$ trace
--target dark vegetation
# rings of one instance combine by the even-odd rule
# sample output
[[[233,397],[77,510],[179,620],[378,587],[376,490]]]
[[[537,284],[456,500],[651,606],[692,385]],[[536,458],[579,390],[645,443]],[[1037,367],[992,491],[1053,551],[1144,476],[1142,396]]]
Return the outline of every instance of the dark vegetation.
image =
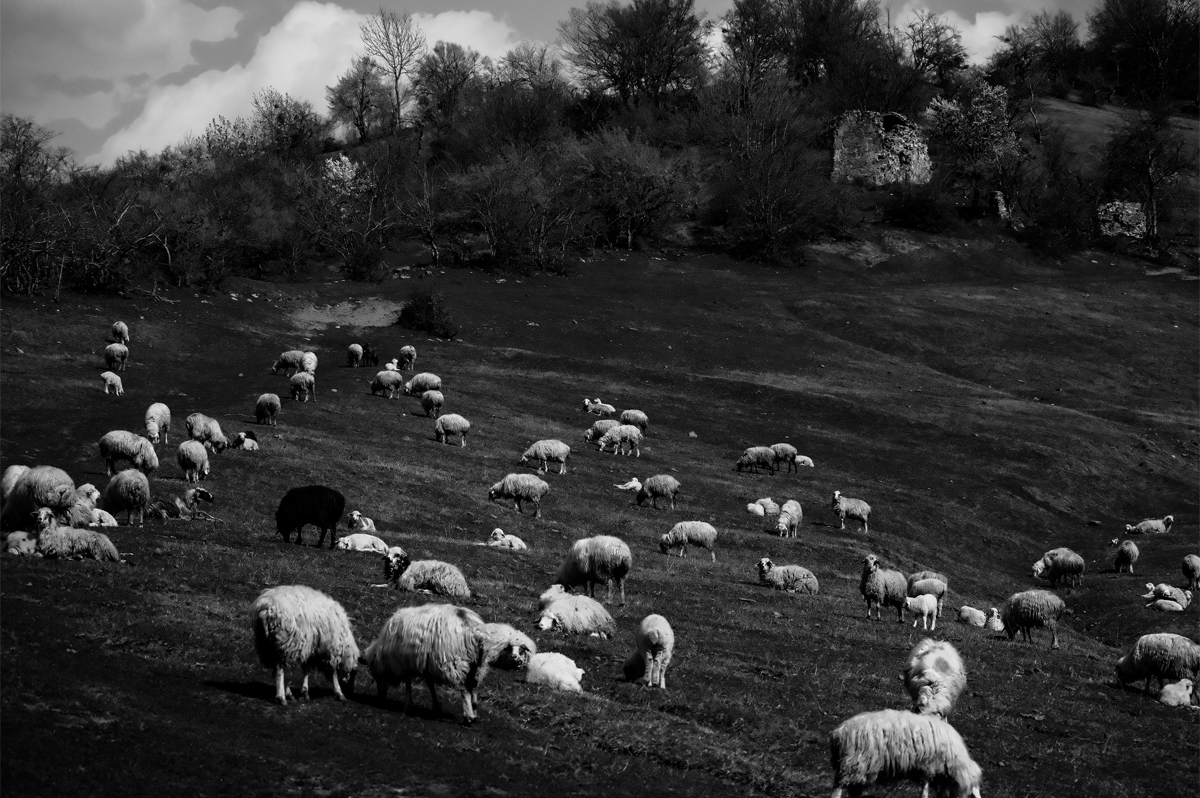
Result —
[[[441,293],[427,286],[421,286],[412,291],[400,312],[396,323],[401,326],[448,340],[453,339],[460,331],[460,327],[455,322],[447,306],[445,296]]]

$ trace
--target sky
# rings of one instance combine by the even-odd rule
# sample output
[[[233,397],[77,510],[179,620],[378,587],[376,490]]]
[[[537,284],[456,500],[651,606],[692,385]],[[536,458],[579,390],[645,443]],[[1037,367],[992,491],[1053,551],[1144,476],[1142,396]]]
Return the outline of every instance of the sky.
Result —
[[[585,0],[470,0],[465,4],[417,0],[401,5],[384,0],[116,0],[4,0],[0,5],[0,111],[26,117],[59,134],[53,143],[71,148],[85,162],[109,165],[130,150],[158,151],[191,135],[200,135],[213,118],[249,115],[253,94],[269,86],[310,102],[319,112],[326,113],[325,87],[334,84],[361,49],[358,26],[380,8],[413,14],[431,46],[437,40],[456,41],[495,59],[523,40],[555,42],[558,23]],[[895,25],[922,8],[941,14],[962,32],[964,44],[977,62],[987,59],[1007,25],[1024,23],[1046,5],[1042,0],[892,0],[887,6]],[[714,21],[731,8],[734,0],[696,0],[696,7]],[[1094,0],[1056,0],[1052,10],[1067,9],[1082,23]]]

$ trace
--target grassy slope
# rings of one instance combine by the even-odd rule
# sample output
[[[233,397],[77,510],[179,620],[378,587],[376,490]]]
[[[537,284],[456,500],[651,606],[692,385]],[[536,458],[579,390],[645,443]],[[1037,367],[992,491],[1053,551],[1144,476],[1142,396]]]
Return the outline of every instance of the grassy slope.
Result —
[[[232,431],[251,427],[254,396],[287,385],[266,371],[278,351],[303,345],[321,355],[317,404],[286,403],[277,430],[258,429],[263,452],[217,455],[209,483],[228,526],[150,524],[112,534],[130,566],[4,559],[0,649],[4,787],[13,794],[162,792],[372,795],[403,786],[410,794],[643,792],[648,782],[666,794],[820,795],[829,788],[827,730],[858,711],[906,705],[895,675],[919,633],[907,625],[867,623],[856,584],[861,558],[871,550],[905,571],[929,566],[952,577],[950,605],[992,606],[1031,583],[1028,566],[1048,548],[1071,545],[1090,563],[1083,589],[1064,594],[1071,611],[1060,652],[989,637],[946,618],[939,632],[963,653],[971,683],[953,720],[984,769],[988,796],[1184,794],[1197,783],[1192,717],[1112,686],[1112,661],[1145,631],[1195,632],[1196,606],[1179,617],[1148,613],[1136,598],[1146,580],[1178,582],[1181,555],[1196,548],[1198,331],[1195,283],[1143,278],[1138,267],[1097,255],[1060,268],[1030,263],[1017,247],[939,240],[869,271],[831,256],[803,270],[782,271],[703,257],[683,264],[634,255],[588,264],[572,279],[506,279],[453,271],[440,282],[465,329],[461,343],[428,342],[398,329],[295,329],[287,312],[367,291],[345,283],[267,290],[286,299],[264,304],[177,294],[178,306],[75,296],[62,305],[7,299],[1,323],[4,463],[58,463],[80,481],[105,482],[94,443],[109,428],[136,429],[149,402],[167,401],[177,420],[202,409]],[[286,545],[274,534],[273,508],[289,486],[332,484],[415,557],[445,558],[464,569],[485,619],[510,621],[586,668],[584,697],[545,694],[498,673],[484,685],[481,721],[469,729],[360,698],[342,707],[320,688],[313,703],[278,709],[252,651],[246,608],[263,586],[300,581],[331,593],[346,606],[364,645],[395,607],[429,599],[369,588],[381,575],[377,559]],[[602,532],[628,539],[636,561],[615,641],[566,639],[533,630],[537,598],[571,539]],[[467,448],[437,446],[416,402],[369,397],[369,371],[341,368],[346,344],[369,339],[388,357],[405,342],[418,345],[418,368],[442,375],[447,407],[475,423]],[[512,469],[525,444],[558,436],[576,448],[568,475],[552,475],[542,521],[485,501],[487,486]],[[653,426],[640,460],[601,455],[582,444],[584,395],[647,411]],[[670,618],[679,640],[665,695],[617,680],[637,622],[652,610]],[[1174,512],[1176,532],[1143,542],[1137,577],[1112,575],[1108,541],[1129,519]],[[739,476],[729,466],[743,447],[786,440],[817,461],[800,475]],[[661,557],[656,538],[682,519],[711,520],[721,531],[717,561]],[[134,334],[124,399],[104,398],[98,377],[104,332],[120,316]],[[743,504],[764,495],[801,500],[807,514],[799,541],[762,534]],[[801,599],[756,586],[753,565],[761,555],[813,569],[823,592]],[[685,485],[676,513],[634,508],[611,484],[671,472]],[[834,488],[872,502],[872,534],[839,530],[825,504]],[[528,554],[502,553],[477,546],[495,525],[524,538]],[[181,492],[171,444],[153,484],[158,497]],[[385,299],[403,298],[412,281],[369,288]],[[360,676],[360,697],[374,694],[369,677]]]

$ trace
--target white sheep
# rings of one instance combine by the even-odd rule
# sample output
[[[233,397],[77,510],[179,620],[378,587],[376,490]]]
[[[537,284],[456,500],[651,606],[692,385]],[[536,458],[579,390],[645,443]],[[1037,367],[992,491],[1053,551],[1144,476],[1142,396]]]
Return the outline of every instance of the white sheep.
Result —
[[[607,418],[613,416],[616,412],[615,406],[603,403],[599,398],[593,399],[584,398],[583,403],[585,412]]]
[[[628,681],[635,682],[644,678],[649,687],[666,690],[665,673],[672,659],[675,642],[673,630],[667,620],[662,615],[652,614],[644,618],[634,634],[635,650],[625,662],[623,668],[624,675]]]
[[[780,537],[797,537],[799,527],[803,520],[803,512],[800,503],[795,500],[788,500],[783,505],[776,523],[775,530]]]
[[[526,683],[545,686],[564,691],[582,692],[581,680],[585,671],[575,665],[574,661],[562,654],[552,652],[528,655],[524,660],[527,671]]]
[[[289,382],[291,398],[295,401],[307,402],[310,399],[315,402],[315,377],[313,373],[308,371],[299,371],[292,375]]]
[[[127,345],[131,341],[128,327],[124,321],[115,321],[111,328],[111,335],[116,343]]]
[[[146,436],[153,444],[159,444],[161,435],[161,442],[165,445],[169,444],[169,436],[171,424],[171,415],[169,407],[163,403],[152,403],[146,411],[144,421]]]
[[[105,371],[99,376],[104,385],[104,391],[107,396],[110,392],[110,388],[112,394],[118,397],[123,396],[123,382],[120,376],[111,371]]]
[[[963,604],[959,609],[958,616],[958,621],[967,625],[981,628],[985,626],[988,615],[983,611]]]
[[[1074,587],[1082,583],[1082,575],[1086,567],[1085,562],[1081,556],[1069,548],[1061,547],[1045,553],[1041,559],[1032,565],[1032,577],[1037,578],[1044,578],[1051,582],[1052,587],[1056,587],[1061,579]]]
[[[349,534],[338,539],[335,545],[336,549],[343,551],[363,552],[386,555],[390,549],[387,543],[375,535],[361,532]]]
[[[922,629],[930,629],[930,623],[932,619],[932,629],[936,630],[937,609],[938,605],[937,599],[933,595],[923,594],[922,595],[905,597],[905,609],[914,615],[913,627],[915,628],[918,621],[922,622]]]
[[[1145,583],[1149,593],[1143,595],[1142,598],[1157,600],[1163,600],[1175,602],[1185,608],[1189,605],[1192,597],[1191,591],[1181,589],[1166,583],[1160,583],[1156,585],[1152,583]]]
[[[279,369],[292,369],[293,373],[304,370],[304,360],[305,352],[298,350],[291,350],[282,352],[271,368],[271,372],[273,375],[278,373]],[[293,374],[285,373],[284,376],[290,377]]]
[[[1133,567],[1140,555],[1137,545],[1131,540],[1120,541],[1118,537],[1110,540],[1110,547],[1116,547],[1117,551],[1114,558],[1114,569],[1118,574],[1127,571],[1131,574],[1135,573]]]
[[[99,441],[99,451],[106,464],[107,475],[112,476],[116,471],[115,464],[120,461],[128,461],[137,469],[146,474],[152,474],[159,466],[159,460],[153,445],[149,440],[129,431],[115,430],[105,434]]]
[[[303,674],[300,696],[307,701],[309,695],[308,680],[310,671],[315,669],[323,673],[332,683],[335,696],[341,701],[346,700],[340,682],[345,681],[348,690],[353,691],[354,678],[360,655],[347,614],[339,603],[324,593],[303,585],[283,585],[263,590],[251,607],[255,647],[260,663],[274,672],[275,698],[282,706],[292,694],[285,682],[285,669],[299,667]]]
[[[781,510],[780,506],[770,498],[759,499],[754,502],[747,504],[746,508],[748,512],[759,517],[768,517],[779,514]]]
[[[423,409],[427,417],[436,417],[440,416],[442,407],[444,403],[444,396],[441,391],[429,390],[422,393],[420,400]]]
[[[657,510],[657,499],[661,497],[669,500],[671,510],[676,509],[676,499],[681,489],[681,485],[678,480],[669,475],[656,475],[649,478],[642,484],[638,486],[635,500],[637,505],[641,506],[647,498],[652,499],[652,506]]]
[[[92,517],[89,526],[113,527],[118,525],[118,523],[113,515],[102,509],[98,508],[92,508]]]
[[[393,358],[392,360],[384,364],[384,370],[389,371],[399,371],[399,358]]]
[[[210,465],[207,450],[203,444],[195,440],[188,440],[181,443],[177,449],[177,462],[184,475],[185,482],[196,483],[207,478],[210,473]]]
[[[872,606],[876,608],[876,620],[881,621],[882,608],[889,606],[897,608],[898,622],[903,622],[903,612],[906,606],[907,592],[907,581],[903,572],[881,568],[877,557],[872,554],[864,558],[860,584],[860,591],[867,603],[867,617],[870,618]]]
[[[796,565],[775,566],[769,558],[763,557],[756,565],[760,583],[770,586],[777,590],[783,590],[790,593],[815,594],[819,593],[819,582],[813,573],[806,568]]]
[[[908,597],[916,597],[926,595],[934,597],[936,604],[936,617],[942,617],[944,599],[947,592],[947,586],[944,581],[934,578],[919,579],[914,582],[911,575],[908,582]]]
[[[989,611],[988,617],[986,623],[986,628],[993,633],[1005,632],[1005,627],[998,608],[992,607]]]
[[[961,658],[954,646],[947,642],[922,639],[910,652],[908,661],[902,676],[906,689],[913,701],[913,711],[922,714],[931,714],[945,718],[950,714],[966,685],[967,677]]]
[[[590,443],[599,441],[607,431],[621,425],[619,421],[615,419],[599,419],[584,433],[584,441]]]
[[[680,558],[685,557],[688,544],[700,547],[709,551],[712,562],[716,561],[714,548],[717,535],[717,530],[710,523],[699,521],[686,521],[675,524],[670,531],[662,536],[659,543],[660,551],[664,554],[669,554],[670,548],[680,547]]]
[[[347,366],[353,368],[357,368],[361,365],[364,351],[361,345],[353,343],[348,346],[347,353]]]
[[[440,390],[442,386],[441,378],[436,375],[431,373],[424,372],[415,375],[407,382],[403,386],[403,391],[405,395],[410,396],[418,395],[430,390]]]
[[[272,393],[264,393],[257,398],[255,406],[255,416],[257,424],[267,424],[271,426],[277,426],[277,416],[281,409],[282,404],[279,395]]]
[[[1168,533],[1173,525],[1174,519],[1172,515],[1167,515],[1160,519],[1147,519],[1142,521],[1135,525],[1126,525],[1126,534],[1159,534]]]
[[[353,510],[348,515],[348,526],[356,531],[371,534],[375,534],[377,530],[373,519],[363,516],[359,510]]]
[[[0,525],[7,529],[29,529],[33,527],[32,514],[42,507],[48,507],[58,515],[65,517],[71,510],[76,501],[76,487],[72,479],[65,471],[53,466],[38,466],[31,468],[11,466],[4,473],[5,498],[0,516]]]
[[[1144,693],[1149,694],[1151,678],[1158,678],[1160,690],[1165,682],[1188,678],[1195,680],[1200,677],[1200,645],[1186,637],[1170,633],[1155,633],[1141,636],[1129,653],[1119,659],[1116,665],[1116,675],[1122,686],[1145,678]]]
[[[123,510],[127,513],[126,524],[132,524],[132,514],[136,510],[139,516],[138,526],[144,525],[145,510],[150,503],[150,485],[146,475],[136,469],[128,469],[118,473],[109,480],[104,493],[104,509],[115,515]]]
[[[524,667],[526,655],[532,655],[537,653],[536,643],[526,635],[508,624],[502,623],[485,623],[484,628],[488,651],[487,660],[490,666],[508,670],[512,670]]]
[[[415,362],[417,358],[416,348],[411,345],[405,345],[399,350],[400,356],[397,360],[392,362],[398,362],[400,370],[410,370],[415,371]]]
[[[385,392],[389,399],[395,399],[403,389],[404,381],[402,376],[396,371],[383,370],[378,372],[372,380],[370,386],[371,395],[379,395]]]
[[[558,439],[543,439],[535,442],[529,446],[521,456],[520,464],[525,465],[528,460],[532,459],[540,462],[538,473],[546,473],[548,469],[548,464],[552,462],[559,463],[560,467],[559,474],[565,474],[567,464],[571,451],[568,445]]]
[[[79,559],[88,558],[100,561],[119,562],[120,558],[118,551],[106,534],[94,530],[59,526],[58,521],[51,509],[43,506],[37,511],[35,519],[38,530],[35,550],[37,554],[50,559]]]
[[[614,583],[619,590],[621,607],[625,605],[624,581],[632,569],[632,556],[628,545],[617,537],[598,535],[576,540],[561,564],[555,578],[555,583],[569,589],[579,586],[586,586],[588,593],[594,597],[596,583],[605,584],[607,588],[606,601],[611,602]]]
[[[557,596],[542,608],[538,624],[539,629],[546,631],[557,628],[566,634],[588,635],[609,638],[615,631],[615,622],[603,605],[588,596],[564,594]]]
[[[59,514],[59,518],[69,526],[78,528],[91,525],[96,508],[96,504],[102,495],[91,483],[86,483],[75,490],[70,508],[64,513]]]
[[[21,465],[11,465],[4,470],[2,477],[0,477],[0,508],[2,508],[8,499],[19,479],[31,469],[27,466]],[[72,482],[72,490],[74,489],[73,480]]]
[[[527,545],[519,537],[509,534],[504,533],[502,529],[496,528],[490,534],[487,543],[488,547],[505,548],[520,551],[527,550]]]
[[[26,532],[13,532],[8,534],[4,537],[3,546],[3,553],[16,556],[33,556],[36,552],[37,536]]]
[[[248,451],[259,451],[260,447],[253,432],[247,432],[243,431],[238,433],[232,442],[230,448]]]
[[[115,370],[124,371],[129,354],[129,350],[125,345],[118,343],[114,343],[107,346],[104,353],[105,361],[106,366],[111,370]]]
[[[832,497],[831,508],[839,517],[840,529],[845,529],[845,522],[847,517],[862,523],[864,533],[868,533],[868,523],[871,512],[870,504],[862,500],[845,497],[841,495],[840,491],[835,490]]]
[[[930,786],[940,796],[980,798],[982,771],[971,757],[961,736],[949,723],[939,717],[885,709],[856,715],[840,724],[830,735],[830,748],[834,771],[834,789],[831,798],[842,798],[843,794],[860,795],[865,787],[878,783],[885,784],[905,780],[924,783],[924,795],[928,796]]]
[[[308,351],[303,354],[302,367],[305,372],[315,373],[318,363],[318,359],[315,353]]]
[[[1182,612],[1186,609],[1186,605],[1180,603],[1172,600],[1155,600],[1145,605],[1145,607],[1162,612]]]
[[[597,441],[600,451],[605,451],[612,445],[614,457],[619,453],[623,455],[633,454],[640,459],[640,445],[643,437],[640,429],[632,425],[618,425],[607,430]]]
[[[1187,582],[1189,590],[1200,592],[1200,556],[1193,554],[1188,554],[1183,559],[1181,567],[1183,576]]]
[[[907,577],[907,584],[910,589],[919,581],[928,580],[936,580],[941,582],[948,587],[949,579],[941,573],[928,570],[916,571]]]
[[[389,548],[384,557],[384,565],[385,575],[388,581],[378,586],[386,586],[389,582],[398,589],[410,592],[426,592],[443,595],[459,599],[469,599],[471,594],[464,575],[458,568],[442,561],[434,560],[422,560],[412,561],[401,547],[395,546]]]
[[[406,685],[406,712],[412,708],[412,679],[421,678],[429,689],[434,714],[441,712],[436,690],[437,684],[458,689],[462,692],[464,721],[469,724],[476,719],[477,692],[488,671],[488,640],[483,620],[470,609],[448,604],[428,604],[398,609],[384,624],[375,640],[364,652],[363,661],[374,678],[380,700],[384,700],[390,686]]]
[[[550,485],[532,474],[524,474],[510,473],[500,481],[496,483],[489,489],[488,500],[490,502],[498,498],[513,499],[515,508],[523,514],[523,502],[531,502],[535,508],[535,518],[540,517],[540,501],[550,490]]]
[[[229,446],[229,441],[223,433],[217,421],[201,413],[193,413],[186,418],[185,427],[189,438],[205,443],[209,443],[216,452],[220,453]]]
[[[447,414],[438,417],[435,426],[435,437],[438,442],[449,444],[451,436],[456,435],[460,436],[460,447],[465,447],[467,435],[471,428],[471,423],[461,415],[455,414]]]
[[[1191,706],[1193,702],[1194,682],[1190,679],[1184,679],[1164,686],[1160,689],[1159,702],[1169,707]]]
[[[1021,631],[1026,642],[1032,642],[1031,629],[1038,626],[1051,629],[1052,638],[1051,649],[1058,649],[1057,624],[1066,609],[1064,601],[1054,594],[1044,590],[1029,590],[1014,594],[1005,603],[999,614],[1010,641]]]
[[[763,468],[767,469],[769,473],[773,475],[775,471],[775,453],[770,447],[756,446],[745,449],[741,456],[736,460],[735,467],[738,472],[747,470],[753,473],[758,473],[758,469]]]
[[[648,417],[643,411],[634,409],[627,409],[620,414],[619,419],[621,425],[630,425],[638,427],[644,435],[647,432],[649,422]]]
[[[799,467],[814,467],[813,460],[805,456],[799,455],[798,451],[793,445],[786,443],[777,443],[770,447],[774,454],[774,465],[777,470],[780,463],[785,463],[787,472],[799,471]]]

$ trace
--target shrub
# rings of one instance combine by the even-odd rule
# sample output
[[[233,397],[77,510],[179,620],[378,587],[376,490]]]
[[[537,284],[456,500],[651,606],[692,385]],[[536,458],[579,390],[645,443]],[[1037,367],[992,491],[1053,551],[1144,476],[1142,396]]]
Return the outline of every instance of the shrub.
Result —
[[[412,329],[427,332],[440,338],[453,339],[462,329],[455,323],[446,305],[445,297],[431,287],[423,286],[415,289],[410,296],[408,301],[399,314],[396,324]]]
[[[935,234],[952,233],[960,227],[960,219],[956,202],[956,193],[950,189],[951,177],[939,169],[927,185],[905,184],[897,188],[894,198],[885,206],[884,213],[887,221],[898,226]]]

